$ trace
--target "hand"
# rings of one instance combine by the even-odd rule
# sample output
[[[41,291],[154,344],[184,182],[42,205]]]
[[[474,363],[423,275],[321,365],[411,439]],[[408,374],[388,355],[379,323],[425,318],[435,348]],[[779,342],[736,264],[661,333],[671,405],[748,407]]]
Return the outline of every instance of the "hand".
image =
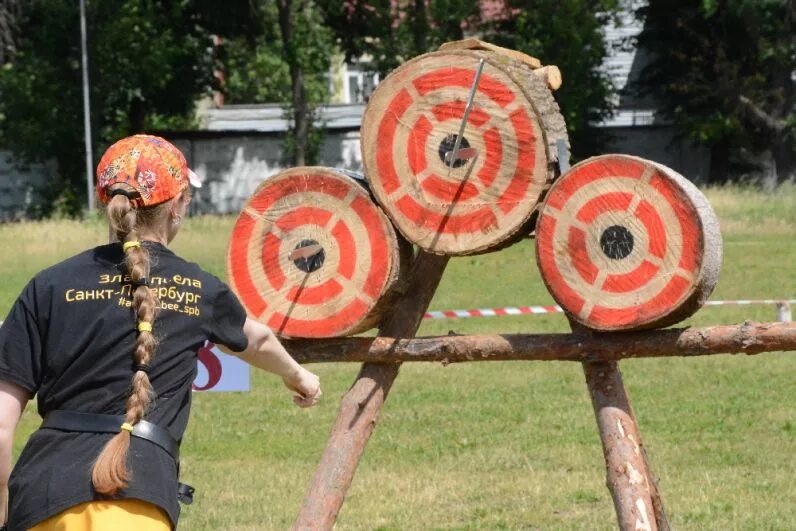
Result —
[[[322,395],[320,384],[319,377],[313,373],[301,367],[298,373],[292,378],[283,378],[284,385],[296,394],[293,398],[294,403],[300,407],[307,408],[316,404]]]

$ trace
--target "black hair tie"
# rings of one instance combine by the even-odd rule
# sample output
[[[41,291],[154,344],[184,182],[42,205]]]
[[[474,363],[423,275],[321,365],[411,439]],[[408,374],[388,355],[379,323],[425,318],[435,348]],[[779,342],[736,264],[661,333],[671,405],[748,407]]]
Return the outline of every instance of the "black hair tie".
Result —
[[[140,197],[140,193],[136,191],[132,191],[126,190],[122,188],[118,188],[110,191],[110,197],[113,197],[117,195],[123,195],[127,197],[131,201]]]
[[[148,364],[136,363],[134,364],[133,365],[133,372],[141,371],[148,375],[150,371],[150,367]]]
[[[149,285],[148,278],[146,277],[141,277],[140,279],[134,280],[131,281],[131,285],[133,289],[137,288],[141,286],[145,286],[148,287]]]

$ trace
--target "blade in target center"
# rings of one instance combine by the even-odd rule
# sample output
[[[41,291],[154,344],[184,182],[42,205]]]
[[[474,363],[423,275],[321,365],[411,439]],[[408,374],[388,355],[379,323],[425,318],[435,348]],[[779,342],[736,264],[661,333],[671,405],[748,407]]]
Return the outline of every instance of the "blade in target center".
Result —
[[[291,252],[288,256],[289,260],[307,259],[314,256],[318,254],[322,249],[321,245],[317,244],[313,244],[305,247],[301,247]]]
[[[452,164],[458,161],[464,161],[468,160],[477,156],[478,154],[477,150],[473,148],[461,148],[459,151],[458,156],[454,157],[454,151],[448,151],[445,155],[445,163]]]

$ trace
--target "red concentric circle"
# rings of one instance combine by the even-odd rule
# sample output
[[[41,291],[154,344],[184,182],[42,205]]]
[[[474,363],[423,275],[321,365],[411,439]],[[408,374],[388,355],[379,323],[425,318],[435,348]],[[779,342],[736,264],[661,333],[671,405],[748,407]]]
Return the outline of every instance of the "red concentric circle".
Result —
[[[445,153],[452,152],[481,55],[473,52],[434,52],[405,63],[381,83],[371,98],[362,125],[363,160],[373,193],[407,239],[432,252],[457,255],[481,251],[497,244],[516,232],[530,217],[547,180],[547,151],[544,134],[533,106],[522,85],[514,79],[506,66],[488,59],[481,74],[461,144],[476,154],[465,160],[451,162],[445,160]]]
[[[332,337],[353,333],[373,324],[373,312],[380,299],[390,288],[396,277],[399,265],[398,246],[395,233],[385,216],[371,200],[366,189],[352,178],[327,168],[305,167],[285,171],[266,180],[255,192],[241,213],[234,227],[228,253],[228,271],[232,286],[251,316],[272,328],[280,335],[292,337]],[[296,257],[299,250],[310,246],[318,251],[308,257]]]
[[[721,244],[717,237],[717,222],[704,197],[680,175],[667,168],[645,160],[623,155],[607,155],[590,159],[575,166],[553,185],[545,202],[536,230],[538,264],[544,281],[555,299],[575,320],[591,328],[603,330],[620,330],[644,328],[670,321],[670,316],[685,317],[680,311],[697,294],[705,299],[716,283],[717,275],[709,274],[704,266],[707,261],[711,270],[719,268],[714,257]]]

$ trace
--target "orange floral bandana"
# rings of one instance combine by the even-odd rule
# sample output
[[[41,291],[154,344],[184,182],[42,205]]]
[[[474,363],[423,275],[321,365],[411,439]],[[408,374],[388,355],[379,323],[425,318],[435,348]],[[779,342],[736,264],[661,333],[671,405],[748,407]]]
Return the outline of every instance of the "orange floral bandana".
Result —
[[[99,200],[106,205],[112,197],[111,187],[121,183],[127,185],[119,188],[132,193],[131,199],[136,207],[154,206],[171,199],[191,184],[197,187],[201,186],[199,179],[188,167],[185,157],[174,145],[162,138],[150,135],[136,135],[119,140],[107,149],[97,166],[97,193]]]

